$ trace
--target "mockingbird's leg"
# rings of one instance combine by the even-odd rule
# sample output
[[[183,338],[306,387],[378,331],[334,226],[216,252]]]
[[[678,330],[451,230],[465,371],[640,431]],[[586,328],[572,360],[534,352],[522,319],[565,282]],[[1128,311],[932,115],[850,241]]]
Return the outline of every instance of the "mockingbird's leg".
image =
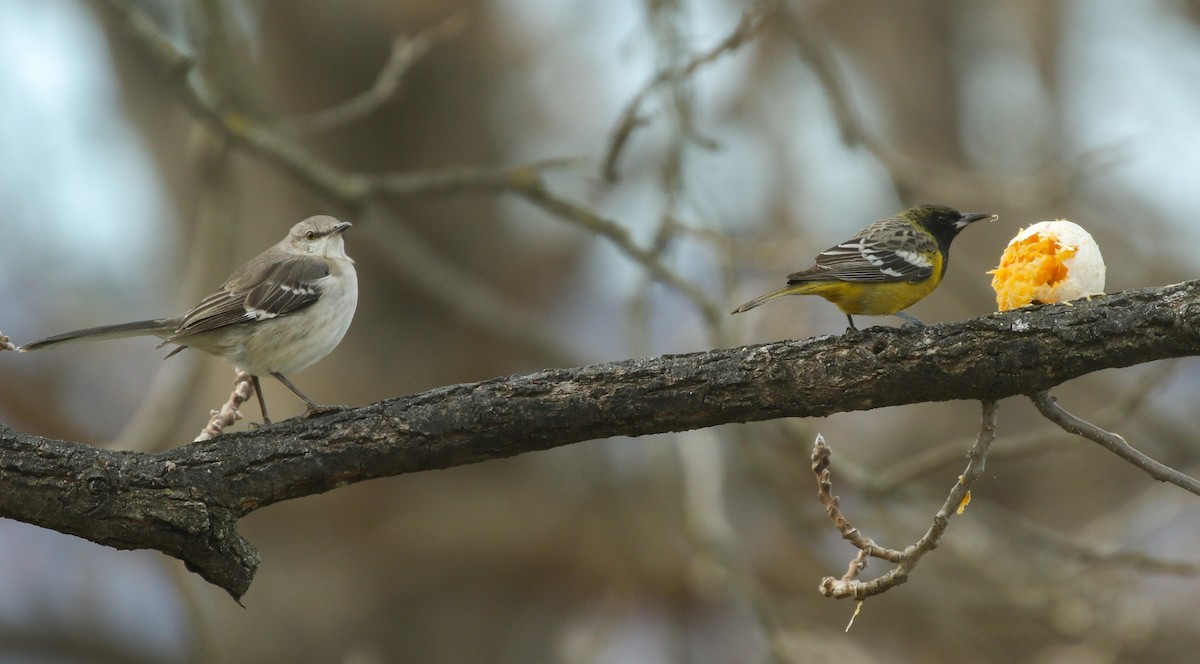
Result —
[[[302,392],[282,374],[278,372],[272,372],[272,375],[287,387],[307,404],[308,409],[304,417],[310,417],[325,413],[334,412],[347,409],[347,406],[337,405],[320,405],[313,401]]]
[[[313,401],[302,392],[282,374],[278,372],[272,372],[272,375],[287,387],[295,394],[305,402],[310,410],[317,410],[323,407]]]
[[[251,376],[255,392],[257,396],[263,418],[263,424],[267,425],[271,423],[267,411],[265,400],[258,375]]]

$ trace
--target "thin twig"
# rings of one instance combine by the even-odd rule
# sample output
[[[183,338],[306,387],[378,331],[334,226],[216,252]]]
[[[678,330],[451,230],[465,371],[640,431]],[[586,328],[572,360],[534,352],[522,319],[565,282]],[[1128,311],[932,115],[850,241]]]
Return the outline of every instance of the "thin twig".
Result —
[[[718,306],[707,294],[666,267],[651,251],[638,246],[627,229],[616,222],[602,216],[595,211],[553,194],[539,180],[520,187],[517,191],[524,199],[564,220],[569,221],[607,239],[626,255],[640,265],[657,280],[677,290],[694,303],[711,325],[725,317],[724,309]]]
[[[210,421],[193,442],[201,442],[212,439],[220,435],[226,427],[231,426],[243,417],[239,411],[240,406],[254,395],[253,377],[243,372],[238,372],[235,381],[235,385],[227,402],[218,410],[211,411]]]
[[[1026,538],[1030,545],[1042,547],[1064,558],[1092,565],[1106,565],[1155,574],[1186,576],[1200,576],[1200,562],[1166,559],[1138,551],[1120,550],[1112,543],[1100,541],[1104,538],[1074,534],[1068,535],[1056,529],[1049,528],[1025,516],[1002,510],[998,515],[1004,519],[999,522],[997,528],[1012,535],[1015,539]]]
[[[467,23],[467,11],[460,10],[434,27],[421,31],[415,37],[398,36],[393,40],[389,58],[370,87],[359,95],[330,108],[310,114],[289,118],[276,124],[281,130],[295,134],[310,134],[332,130],[351,123],[373,112],[398,93],[405,76],[415,62],[429,52],[434,45],[459,34]]]
[[[952,441],[904,458],[864,480],[860,486],[864,491],[879,495],[891,493],[899,487],[941,467],[958,461],[961,457],[962,441]],[[1139,411],[1147,398],[1168,381],[1182,364],[1174,363],[1160,370],[1147,372],[1114,401],[1107,403],[1103,410],[1103,426],[1107,428],[1117,426]],[[991,452],[992,460],[1017,458],[1069,449],[1067,443],[1076,441],[1076,437],[1064,434],[1056,439],[1038,431],[1023,436],[1005,440],[1001,446]]]
[[[839,498],[832,493],[832,476],[829,468],[832,451],[825,441],[822,435],[818,433],[812,455],[812,470],[817,479],[819,499],[841,536],[865,554],[893,562],[899,562],[904,554],[899,551],[879,546],[850,523],[841,512]],[[851,566],[852,571],[856,566],[853,562]],[[844,579],[854,577],[849,574]],[[864,558],[862,565],[867,565]]]
[[[615,182],[618,178],[616,164],[633,131],[647,124],[647,120],[640,112],[648,97],[664,84],[690,77],[699,69],[726,54],[734,52],[751,39],[768,23],[767,18],[774,12],[767,11],[766,2],[754,4],[746,11],[733,31],[712,48],[696,55],[680,66],[659,71],[627,104],[621,114],[610,137],[605,157],[602,163],[602,175],[607,182]]]
[[[870,581],[860,581],[856,579],[859,562],[866,558],[861,554],[852,561],[849,572],[840,579],[829,577],[822,579],[818,589],[825,597],[864,599],[884,592],[907,581],[909,575],[925,554],[938,547],[950,520],[968,501],[972,485],[983,473],[988,449],[994,439],[998,408],[995,401],[983,401],[982,406],[981,426],[976,442],[967,453],[968,463],[962,475],[955,484],[941,508],[934,517],[930,529],[915,543],[905,548],[903,552],[885,549],[890,554],[896,554],[893,559],[878,554],[878,547],[846,522],[837,507],[837,498],[829,499],[830,493],[827,464],[828,451],[823,452],[827,462],[823,465],[818,464],[819,448],[824,446],[823,440],[818,437],[817,448],[814,452],[814,471],[818,473],[819,491],[823,503],[845,538],[867,555],[891,560],[898,564],[882,576]]]
[[[1038,392],[1030,398],[1041,414],[1065,430],[1097,443],[1151,476],[1160,481],[1168,482],[1194,494],[1200,496],[1200,481],[1155,460],[1131,446],[1123,437],[1099,427],[1070,413],[1057,404],[1056,399],[1047,391]]]
[[[376,175],[345,175],[360,184],[363,198],[407,198],[421,196],[456,194],[470,191],[490,193],[501,193],[507,191],[519,192],[525,188],[541,185],[541,177],[549,171],[567,168],[579,160],[564,158],[552,158],[510,168],[455,167],[434,171],[425,171]]]

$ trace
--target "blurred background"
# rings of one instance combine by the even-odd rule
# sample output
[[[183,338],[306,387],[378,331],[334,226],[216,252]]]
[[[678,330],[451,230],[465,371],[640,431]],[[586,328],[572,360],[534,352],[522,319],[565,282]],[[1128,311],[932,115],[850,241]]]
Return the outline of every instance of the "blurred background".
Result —
[[[332,356],[292,379],[318,402],[359,405],[444,385],[545,368],[843,332],[844,316],[820,298],[791,298],[734,318],[724,314],[869,222],[921,201],[1001,215],[958,238],[945,284],[909,311],[929,323],[970,318],[995,309],[987,273],[1021,225],[1069,217],[1094,233],[1107,258],[1109,292],[1195,278],[1200,190],[1200,1],[932,0],[783,2],[744,18],[751,5],[730,0],[347,0],[214,0],[129,2],[199,64],[187,82],[343,173],[430,175],[457,168],[535,168],[556,204],[471,180],[438,194],[412,191],[348,205],[228,137],[184,103],[181,79],[155,63],[108,0],[0,0],[0,329],[20,343],[70,329],[181,312],[303,217],[324,212],[355,222],[345,241],[360,270],[361,298],[353,328]],[[1157,483],[1095,447],[1063,436],[1020,398],[1001,403],[999,438],[970,508],[905,585],[868,602],[847,633],[853,604],[819,596],[820,578],[841,575],[856,551],[841,540],[817,503],[808,458],[818,431],[832,445],[835,488],[851,521],[881,544],[901,548],[918,539],[956,479],[978,425],[978,403],[951,402],[578,445],[469,467],[373,481],[256,511],[240,524],[264,561],[243,608],[160,553],[117,551],[25,524],[0,520],[0,662],[930,662],[934,661],[1187,662],[1200,647],[1197,498]],[[164,360],[149,338],[0,356],[0,419],[20,431],[121,449],[153,451],[190,442],[232,388],[232,369],[197,352]],[[1066,408],[1118,431],[1156,459],[1197,474],[1196,361],[1178,360],[1092,375],[1054,390]],[[334,123],[315,115],[370,91],[392,57],[395,88]],[[264,386],[278,418],[300,413],[303,405],[272,380]],[[858,325],[897,325],[898,318],[862,318]],[[583,226],[594,214],[606,225],[600,234]]]

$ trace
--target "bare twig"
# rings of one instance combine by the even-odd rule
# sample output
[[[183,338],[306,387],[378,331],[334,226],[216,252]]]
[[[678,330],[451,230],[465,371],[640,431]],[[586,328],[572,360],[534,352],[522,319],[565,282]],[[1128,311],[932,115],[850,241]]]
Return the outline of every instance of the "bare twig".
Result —
[[[224,428],[231,426],[243,417],[238,408],[254,395],[253,377],[243,372],[238,372],[235,379],[235,385],[227,402],[218,410],[212,411],[210,421],[193,442],[200,442],[210,440],[222,434]]]
[[[392,42],[390,55],[371,87],[359,95],[330,108],[306,115],[289,118],[276,124],[283,131],[296,134],[306,134],[322,132],[341,127],[362,118],[379,108],[398,92],[405,76],[413,64],[427,53],[437,43],[455,36],[462,31],[467,22],[466,10],[460,10],[434,27],[421,31],[415,37],[397,36]]]
[[[408,197],[447,195],[469,192],[502,193],[507,191],[518,192],[534,186],[542,186],[541,178],[546,172],[567,168],[579,160],[563,158],[553,158],[509,168],[462,167],[451,168],[435,171],[423,171],[408,173],[393,173],[378,175],[342,175],[356,183],[355,188],[360,189],[363,199],[410,198]]]
[[[760,32],[773,12],[768,10],[768,5],[774,8],[774,3],[759,2],[747,9],[735,29],[715,46],[696,55],[680,66],[659,71],[627,104],[621,114],[610,137],[605,157],[602,163],[602,173],[606,181],[615,182],[618,178],[616,163],[634,131],[648,123],[641,113],[642,107],[651,94],[664,84],[692,76],[697,70],[726,54],[734,52]]]
[[[962,441],[951,441],[899,460],[869,477],[864,479],[860,486],[864,491],[876,494],[886,494],[936,469],[955,462],[961,458]],[[1115,401],[1107,402],[1103,409],[1103,426],[1107,428],[1119,425],[1140,410],[1146,399],[1173,376],[1181,364],[1175,363],[1156,371],[1148,372],[1122,393]],[[1062,435],[1056,439],[1041,432],[1033,432],[1026,435],[1004,440],[1003,444],[992,451],[990,456],[994,460],[1016,458],[1070,449],[1066,443],[1076,441],[1076,436]]]
[[[998,410],[996,401],[983,401],[982,406],[981,426],[976,442],[967,453],[968,465],[951,490],[944,504],[934,517],[932,525],[916,543],[905,548],[902,552],[889,549],[881,549],[849,524],[840,513],[836,498],[831,495],[831,482],[827,468],[829,452],[822,439],[818,438],[813,469],[817,473],[821,500],[845,539],[860,549],[860,553],[851,563],[848,572],[841,578],[825,577],[818,588],[825,597],[864,599],[884,592],[907,581],[908,577],[923,556],[938,546],[952,516],[960,511],[969,499],[971,486],[983,473],[988,450],[995,437],[995,428]],[[871,581],[860,581],[855,577],[865,564],[867,555],[886,559],[898,564],[885,574]]]
[[[866,536],[857,528],[853,527],[841,512],[839,497],[832,495],[832,476],[829,468],[832,451],[821,434],[817,434],[812,455],[812,469],[818,484],[818,496],[828,515],[841,535],[845,539],[867,556],[873,556],[892,562],[900,562],[903,556],[902,552],[876,545],[874,541]],[[865,557],[860,556],[861,564],[852,561],[849,572],[842,580],[852,580],[867,563]]]
[[[1039,411],[1048,419],[1070,433],[1078,435],[1097,443],[1151,476],[1160,481],[1168,482],[1194,494],[1200,495],[1200,481],[1155,460],[1134,448],[1120,435],[1110,432],[1073,415],[1058,405],[1055,399],[1048,390],[1037,393],[1030,398]]]
[[[538,180],[520,187],[517,191],[522,197],[546,211],[589,230],[594,233],[609,240],[627,256],[639,264],[655,279],[677,290],[690,300],[700,310],[707,322],[715,323],[725,317],[724,309],[720,307],[705,293],[666,267],[653,251],[641,248],[634,240],[632,236],[624,227],[592,210],[553,194]]]
[[[1057,529],[1049,528],[1022,515],[1003,510],[997,516],[997,530],[1011,534],[1016,539],[1026,538],[1030,545],[1042,547],[1066,559],[1094,565],[1104,565],[1118,567],[1146,573],[1183,576],[1200,576],[1200,562],[1160,558],[1143,552],[1118,549],[1115,544],[1091,535],[1066,534]]]

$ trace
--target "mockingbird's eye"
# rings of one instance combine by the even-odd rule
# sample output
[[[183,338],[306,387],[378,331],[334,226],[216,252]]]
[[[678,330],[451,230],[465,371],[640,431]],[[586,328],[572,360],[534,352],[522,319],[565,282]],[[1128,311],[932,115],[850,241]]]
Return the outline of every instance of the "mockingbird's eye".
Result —
[[[305,239],[309,241],[313,241],[317,238],[317,234],[314,230],[310,230],[305,233]]]

